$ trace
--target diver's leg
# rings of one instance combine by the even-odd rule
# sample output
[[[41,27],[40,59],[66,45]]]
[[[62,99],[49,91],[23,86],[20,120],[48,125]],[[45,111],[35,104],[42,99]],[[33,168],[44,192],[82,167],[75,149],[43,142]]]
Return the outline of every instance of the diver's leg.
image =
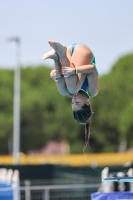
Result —
[[[56,60],[57,59],[58,61],[58,57],[55,51],[56,50],[51,50],[51,51],[44,53],[42,57],[43,60],[47,59],[51,59]]]
[[[54,63],[54,67],[55,71],[52,70],[50,74],[51,77],[56,74],[53,73],[56,73],[61,74],[61,64],[59,58],[57,54],[53,49],[52,51],[48,52],[44,54],[43,53],[42,59],[46,59],[50,58],[48,59],[53,59]],[[60,76],[62,77],[56,79],[56,81],[55,81],[59,92],[61,95],[66,96],[69,92],[67,89],[65,81],[64,76]]]
[[[63,66],[69,67],[73,67],[75,66],[71,64],[69,58],[68,60],[67,51],[67,47],[59,43],[60,42],[49,40],[51,41],[48,41],[50,45],[57,53],[60,59],[62,67]],[[73,94],[74,94],[78,91],[74,90],[76,89],[76,84],[78,80],[78,78],[77,74],[73,75],[69,76],[71,77],[64,77],[68,91]]]
[[[57,79],[56,83],[59,93],[63,96],[65,96],[69,94],[69,92],[66,86],[66,84],[64,76],[62,76],[58,79]],[[54,65],[56,70],[59,70],[60,74],[61,72],[61,68],[59,58],[58,60],[54,60]]]
[[[66,52],[67,54],[67,47],[59,43],[60,42],[50,40],[49,42],[48,40],[48,42],[52,48],[56,51],[58,55],[61,60],[62,66],[70,66],[70,62],[68,58],[67,57]]]

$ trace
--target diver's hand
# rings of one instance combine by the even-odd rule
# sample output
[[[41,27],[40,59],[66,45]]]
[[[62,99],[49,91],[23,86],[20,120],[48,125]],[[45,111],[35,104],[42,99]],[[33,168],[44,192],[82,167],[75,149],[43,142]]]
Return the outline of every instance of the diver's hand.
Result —
[[[53,69],[50,74],[50,77],[56,82],[60,81],[59,80],[62,76],[62,75],[61,71],[54,69]]]
[[[64,66],[61,67],[62,73],[64,76],[64,77],[68,77],[74,74],[76,74],[76,72],[75,68],[68,67]]]

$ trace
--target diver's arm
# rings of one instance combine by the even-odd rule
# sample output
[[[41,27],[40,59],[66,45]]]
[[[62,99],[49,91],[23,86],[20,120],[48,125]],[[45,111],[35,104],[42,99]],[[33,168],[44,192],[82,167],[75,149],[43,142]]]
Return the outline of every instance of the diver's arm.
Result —
[[[93,73],[96,69],[94,65],[90,64],[86,65],[84,65],[73,68],[64,66],[62,66],[62,75],[63,73],[64,77],[68,77],[72,75],[74,75],[80,73],[85,74],[89,74]]]
[[[88,64],[90,65],[85,65],[79,66],[75,68],[75,74],[82,73],[89,74],[93,73],[96,69],[94,65],[92,64]]]

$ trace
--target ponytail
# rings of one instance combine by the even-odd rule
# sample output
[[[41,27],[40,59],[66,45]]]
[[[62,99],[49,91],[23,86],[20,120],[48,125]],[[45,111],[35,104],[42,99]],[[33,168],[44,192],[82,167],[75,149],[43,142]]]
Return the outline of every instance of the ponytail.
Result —
[[[90,105],[88,105],[84,104],[86,105],[82,106],[81,110],[75,111],[73,111],[73,115],[75,120],[79,123],[81,124],[85,124],[85,139],[84,148],[86,148],[88,146],[89,142],[90,133],[91,117],[93,114],[93,112]]]
[[[89,120],[85,125],[85,139],[84,148],[88,148],[87,147],[89,144],[90,130],[90,123],[91,125],[90,118]]]

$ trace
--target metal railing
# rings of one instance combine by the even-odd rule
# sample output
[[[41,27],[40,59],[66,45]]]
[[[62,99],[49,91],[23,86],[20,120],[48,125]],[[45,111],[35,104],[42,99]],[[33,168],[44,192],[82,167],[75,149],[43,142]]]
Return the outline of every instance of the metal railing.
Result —
[[[50,196],[51,191],[59,191],[63,190],[68,191],[69,189],[69,192],[76,189],[78,192],[78,190],[83,191],[85,189],[95,189],[96,192],[100,185],[101,184],[72,184],[68,185],[58,185],[36,186],[26,186],[20,187],[20,190],[24,192],[25,193],[25,197],[20,198],[23,200],[23,198],[26,200],[33,200],[31,199],[40,200],[51,200],[53,198],[54,200],[57,199],[68,199],[70,198],[68,194],[64,195],[64,194],[61,195],[57,194],[59,195],[54,194],[54,198]],[[77,195],[76,194],[76,199],[77,199],[82,197],[82,200],[85,198],[89,199],[86,197],[88,196],[84,197],[82,195],[82,193],[81,193]],[[41,195],[35,195],[35,191],[37,194],[37,191],[39,191]],[[34,196],[32,198],[31,195],[32,191],[34,191]],[[72,194],[71,199],[75,199],[75,195],[74,197]],[[37,197],[34,197],[35,196]]]

